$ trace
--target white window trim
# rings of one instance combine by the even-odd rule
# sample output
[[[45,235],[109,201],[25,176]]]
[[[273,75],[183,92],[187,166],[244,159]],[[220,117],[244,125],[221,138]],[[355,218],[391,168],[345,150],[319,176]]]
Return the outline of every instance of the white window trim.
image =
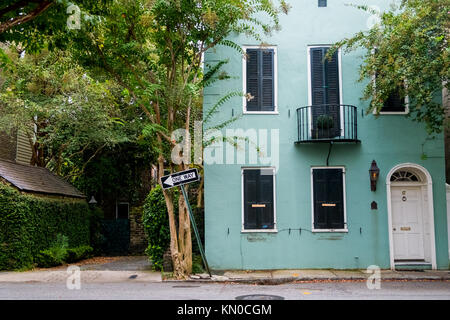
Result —
[[[308,87],[308,106],[312,106],[312,97],[311,68],[311,49],[316,48],[320,48],[325,47],[330,48],[333,46],[329,44],[322,45],[307,45],[307,65]],[[340,48],[336,51],[338,52],[339,86],[339,94],[340,104],[344,106],[343,97],[343,87],[342,78],[343,80],[342,71],[342,51]],[[340,126],[341,136],[344,136],[344,119],[343,108],[340,108]],[[312,122],[312,118],[311,109],[309,109],[309,128],[310,128],[309,132],[312,137],[312,129],[313,127]]]
[[[126,219],[129,219],[130,215],[130,203],[128,202],[116,202],[116,219],[118,219],[118,206],[121,204],[127,204],[128,208],[128,218]]]
[[[311,210],[312,232],[317,233],[328,233],[332,232],[337,233],[335,232],[342,233],[348,233],[347,217],[346,202],[346,170],[344,166],[322,167],[317,166],[315,167],[311,167]],[[314,226],[314,186],[313,175],[313,171],[318,169],[342,169],[343,173],[343,200],[344,220],[344,224],[345,228],[341,229],[315,229]]]
[[[276,203],[276,167],[242,167],[241,170],[241,233],[278,233],[277,226]],[[244,196],[244,170],[259,170],[262,169],[271,169],[273,172],[273,198],[274,220],[274,229],[245,229],[244,213],[245,209]]]
[[[273,49],[274,51],[274,93],[273,91],[274,97],[274,111],[247,111],[247,100],[245,95],[243,98],[243,114],[258,114],[275,115],[279,114],[278,109],[278,77],[277,46],[273,45],[267,46],[262,47],[257,45],[245,45],[241,47],[244,53],[246,53],[246,49]],[[246,66],[247,62],[246,55],[244,54],[242,58],[243,91],[246,96],[247,92],[247,86],[246,88],[247,80],[247,74],[246,70],[247,70]]]

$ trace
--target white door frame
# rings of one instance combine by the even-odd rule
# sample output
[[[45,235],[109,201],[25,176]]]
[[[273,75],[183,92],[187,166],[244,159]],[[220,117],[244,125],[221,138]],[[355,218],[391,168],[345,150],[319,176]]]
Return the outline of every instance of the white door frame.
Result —
[[[427,169],[417,164],[409,163],[405,163],[397,165],[391,169],[386,177],[387,208],[388,210],[388,227],[390,258],[390,269],[395,270],[394,252],[394,248],[392,227],[392,215],[391,192],[391,182],[390,180],[393,173],[402,168],[406,169],[411,168],[415,169],[419,171],[425,176],[426,180],[424,183],[427,187],[427,191],[428,201],[427,200],[428,208],[427,212],[429,224],[431,264],[433,270],[437,269],[436,260],[435,235],[434,228],[434,210],[433,201],[434,203],[432,184],[432,179]],[[426,230],[423,230],[425,235]]]

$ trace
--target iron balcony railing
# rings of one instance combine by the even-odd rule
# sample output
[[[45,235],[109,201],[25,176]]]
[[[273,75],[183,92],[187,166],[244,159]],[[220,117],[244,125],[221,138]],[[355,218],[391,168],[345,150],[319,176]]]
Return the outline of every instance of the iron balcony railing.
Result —
[[[357,135],[357,107],[349,105],[325,104],[327,105],[318,105],[303,107],[297,109],[298,127],[298,139],[296,143],[327,142],[359,142]]]

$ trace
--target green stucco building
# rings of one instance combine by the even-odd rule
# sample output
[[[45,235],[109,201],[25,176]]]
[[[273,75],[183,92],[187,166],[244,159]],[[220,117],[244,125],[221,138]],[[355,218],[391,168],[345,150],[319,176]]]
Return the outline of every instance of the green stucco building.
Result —
[[[205,178],[205,242],[207,259],[212,269],[282,269],[315,268],[354,269],[376,265],[383,269],[405,266],[447,270],[449,266],[446,203],[444,142],[443,135],[429,136],[423,125],[408,119],[408,101],[393,94],[379,116],[366,113],[368,102],[360,100],[366,83],[357,83],[363,52],[337,52],[330,61],[324,61],[323,57],[331,44],[368,28],[375,18],[368,13],[346,5],[347,0],[333,0],[322,6],[325,1],[295,0],[288,15],[281,17],[282,30],[264,39],[265,47],[243,36],[232,40],[242,46],[246,56],[228,47],[218,47],[205,54],[206,67],[227,58],[229,61],[223,68],[232,78],[216,83],[205,89],[204,114],[223,96],[231,91],[242,91],[251,95],[252,99],[237,97],[230,99],[205,127],[220,123],[240,114],[240,118],[220,130],[204,132],[208,137],[217,136],[216,142],[204,150]],[[377,6],[382,10],[388,8],[390,0],[357,2]],[[220,138],[236,139],[237,147]],[[376,181],[372,182],[369,173],[371,167]]]

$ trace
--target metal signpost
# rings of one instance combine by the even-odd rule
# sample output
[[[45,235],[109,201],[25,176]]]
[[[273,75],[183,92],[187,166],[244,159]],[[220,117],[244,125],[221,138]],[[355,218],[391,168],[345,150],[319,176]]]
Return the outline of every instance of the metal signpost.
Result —
[[[201,180],[196,168],[184,171],[178,172],[168,175],[161,177],[161,184],[164,189],[169,189],[173,187],[180,186],[186,205],[188,209],[193,228],[197,241],[202,258],[203,261],[208,273],[211,278],[211,273],[206,258],[205,254],[195,220],[191,207],[189,202],[187,193],[183,185]]]

